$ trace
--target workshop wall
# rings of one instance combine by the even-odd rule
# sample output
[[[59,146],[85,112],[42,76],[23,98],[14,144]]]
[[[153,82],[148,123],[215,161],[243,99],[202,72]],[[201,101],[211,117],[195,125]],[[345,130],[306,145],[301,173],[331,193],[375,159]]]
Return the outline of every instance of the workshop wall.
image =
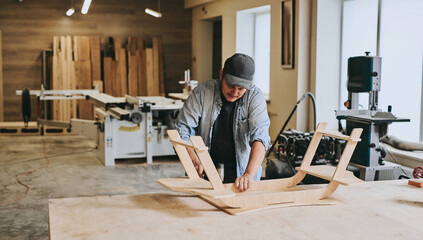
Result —
[[[129,36],[142,37],[146,40],[145,46],[151,46],[151,37],[156,36],[161,37],[163,41],[164,76],[166,88],[166,93],[173,92],[182,92],[182,87],[177,82],[183,78],[183,71],[191,66],[191,9],[184,9],[184,0],[161,0],[161,6],[162,18],[155,18],[148,15],[144,12],[145,7],[157,9],[159,3],[155,0],[142,1],[138,0],[129,0],[121,1],[109,0],[93,1],[87,16],[80,13],[83,0],[72,0],[76,11],[70,18],[65,15],[66,10],[70,8],[71,1],[43,0],[32,1],[0,0],[0,29],[2,33],[3,53],[3,77],[4,121],[13,121],[22,120],[20,96],[16,96],[15,91],[26,88],[33,89],[40,89],[42,78],[42,50],[52,49],[53,36],[68,35],[100,36],[104,47],[106,39],[111,36],[120,37],[123,44]],[[35,98],[31,98],[32,102],[32,119],[36,119],[36,111]]]
[[[192,20],[192,69],[193,79],[199,80],[200,82],[208,80],[211,75],[209,65],[211,51],[203,46],[208,44],[209,38],[204,34],[206,27],[210,27],[210,21],[218,17],[222,17],[222,66],[226,59],[235,53],[236,45],[236,11],[267,5],[271,5],[271,40],[270,47],[271,51],[270,62],[270,88],[268,110],[271,122],[270,135],[274,139],[295,105],[297,101],[305,92],[310,91],[310,76],[316,76],[309,71],[316,70],[312,67],[315,60],[311,58],[311,54],[314,49],[312,42],[315,32],[312,28],[312,10],[317,7],[313,0],[296,0],[295,39],[295,69],[286,69],[281,66],[281,0],[228,0],[222,1],[190,0],[186,0],[185,5],[189,7],[193,5]],[[312,113],[309,109],[309,101],[305,101],[299,105],[296,113],[291,120],[287,128],[294,128],[304,131],[312,130]]]

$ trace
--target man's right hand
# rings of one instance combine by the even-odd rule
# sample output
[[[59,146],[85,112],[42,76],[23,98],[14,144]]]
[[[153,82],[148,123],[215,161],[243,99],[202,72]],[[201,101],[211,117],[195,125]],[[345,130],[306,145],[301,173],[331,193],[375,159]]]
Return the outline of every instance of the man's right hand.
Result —
[[[195,161],[195,159],[193,162],[194,166],[197,171],[198,174],[200,178],[203,178],[204,176],[204,168],[199,160]]]
[[[201,162],[195,153],[193,149],[189,148],[186,148],[191,159],[198,174],[200,178],[203,178],[204,176],[204,168],[201,163]]]

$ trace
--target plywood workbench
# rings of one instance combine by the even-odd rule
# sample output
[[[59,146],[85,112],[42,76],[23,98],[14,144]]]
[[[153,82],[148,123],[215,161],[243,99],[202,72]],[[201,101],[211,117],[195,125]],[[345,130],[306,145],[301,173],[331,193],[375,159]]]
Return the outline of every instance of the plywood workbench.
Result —
[[[118,196],[105,196],[81,198],[55,199],[49,200],[49,218],[50,236],[52,240],[59,239],[326,239],[385,239],[421,239],[423,211],[423,189],[407,185],[407,180],[369,182],[352,186],[342,186],[330,197],[338,201],[337,205],[276,208],[254,212],[239,216],[230,216],[195,196],[170,193],[145,194]]]

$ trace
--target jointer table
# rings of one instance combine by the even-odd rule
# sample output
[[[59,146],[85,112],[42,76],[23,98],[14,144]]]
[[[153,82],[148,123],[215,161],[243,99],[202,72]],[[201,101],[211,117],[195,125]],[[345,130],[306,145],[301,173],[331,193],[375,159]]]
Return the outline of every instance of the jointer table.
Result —
[[[338,204],[323,206],[306,206],[268,209],[244,214],[239,216],[229,215],[195,196],[179,194],[168,192],[148,194],[103,196],[93,197],[54,199],[49,199],[49,229],[51,239],[213,239],[349,239],[421,239],[423,208],[423,188],[419,188],[408,185],[407,180],[369,182],[351,186],[342,186],[331,196]]]

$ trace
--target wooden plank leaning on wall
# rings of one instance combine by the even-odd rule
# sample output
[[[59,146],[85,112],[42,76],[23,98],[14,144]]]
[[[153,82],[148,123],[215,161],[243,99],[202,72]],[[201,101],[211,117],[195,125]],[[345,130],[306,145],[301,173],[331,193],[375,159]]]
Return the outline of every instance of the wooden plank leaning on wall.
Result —
[[[0,29],[0,121],[3,122],[4,120],[4,111],[3,94],[3,70],[2,53],[2,33]]]
[[[75,56],[75,73],[77,81],[76,80],[77,85],[77,89],[92,89],[93,84],[92,81],[91,69],[90,52],[90,38],[82,36],[80,37],[75,37],[77,45],[75,53],[77,53]],[[93,113],[92,104],[84,100],[78,100],[78,118],[91,120],[93,117]]]
[[[128,43],[126,48],[128,56],[128,94],[132,96],[138,96],[138,68],[137,47],[137,42],[135,38],[129,37],[128,39]]]
[[[163,62],[162,43],[162,39],[158,37],[153,37],[153,58],[154,64],[153,68],[154,80],[155,88],[159,88],[154,92],[158,92],[158,95],[163,96],[165,95],[164,74],[163,76]]]
[[[138,63],[138,95],[141,96],[147,96],[147,81],[146,60],[146,52],[144,48],[144,41],[141,37],[136,39],[137,43],[137,50],[136,54]]]

